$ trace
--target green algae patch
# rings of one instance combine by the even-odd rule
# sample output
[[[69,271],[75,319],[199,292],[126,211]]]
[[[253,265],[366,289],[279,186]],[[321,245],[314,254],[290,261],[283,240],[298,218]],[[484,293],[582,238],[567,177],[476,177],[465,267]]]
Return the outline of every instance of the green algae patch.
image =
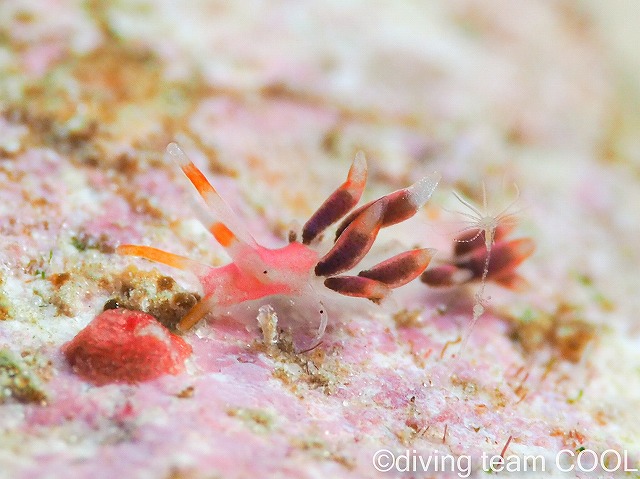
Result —
[[[8,302],[4,296],[4,295],[0,294],[0,321],[2,321],[7,320],[11,318]]]
[[[47,397],[41,386],[40,382],[34,374],[29,370],[24,362],[7,349],[0,349],[0,404],[11,401],[15,401],[23,403],[38,403],[43,404],[47,402]]]
[[[12,318],[10,311],[9,302],[7,298],[4,293],[0,290],[0,321],[8,320]],[[4,285],[4,278],[0,273],[0,286]]]
[[[266,433],[273,430],[275,423],[275,417],[272,412],[263,409],[238,407],[236,408],[231,408],[227,410],[227,415],[230,417],[234,417],[238,419],[254,432],[257,433]]]

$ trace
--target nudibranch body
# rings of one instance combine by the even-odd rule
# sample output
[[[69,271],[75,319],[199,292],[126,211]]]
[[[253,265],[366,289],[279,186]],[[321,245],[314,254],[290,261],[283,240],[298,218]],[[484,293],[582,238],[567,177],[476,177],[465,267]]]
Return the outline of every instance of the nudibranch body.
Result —
[[[281,248],[271,249],[259,245],[215,189],[176,143],[170,143],[166,154],[175,161],[198,191],[208,208],[197,211],[200,221],[229,254],[233,262],[221,267],[214,267],[148,246],[120,245],[117,253],[141,257],[189,271],[197,276],[203,288],[204,296],[178,323],[177,330],[187,331],[208,314],[228,311],[230,307],[254,300],[270,297],[311,298],[317,311],[297,312],[303,316],[316,315],[318,327],[311,342],[295,344],[298,350],[319,341],[326,327],[327,313],[316,291],[323,286],[346,296],[363,297],[379,303],[391,290],[407,283],[421,274],[427,267],[434,253],[432,249],[416,249],[399,254],[355,275],[342,275],[357,266],[371,248],[380,228],[401,222],[415,214],[428,200],[436,187],[440,177],[435,173],[423,178],[413,185],[366,204],[349,214],[339,227],[334,244],[327,253],[321,256],[317,249],[322,232],[349,213],[359,201],[366,183],[367,165],[363,153],[357,155],[349,171],[347,179],[320,207],[303,227],[301,242],[293,234],[289,244]]]

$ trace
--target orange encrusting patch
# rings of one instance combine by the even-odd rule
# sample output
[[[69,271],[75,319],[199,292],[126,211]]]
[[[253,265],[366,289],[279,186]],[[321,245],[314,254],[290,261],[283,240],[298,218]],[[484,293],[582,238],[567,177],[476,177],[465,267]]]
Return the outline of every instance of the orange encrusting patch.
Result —
[[[226,226],[220,222],[216,222],[210,227],[210,231],[214,236],[219,243],[224,247],[228,247],[234,242],[236,238],[233,232]]]
[[[209,182],[201,171],[191,162],[181,167],[182,170],[196,188],[200,194],[200,195],[204,197],[208,194],[217,194],[216,190]]]
[[[113,383],[135,383],[152,380],[167,374],[175,375],[185,371],[184,361],[192,354],[192,347],[181,338],[171,333],[152,316],[144,312],[121,309],[113,309],[101,313],[69,342],[62,346],[62,351],[74,372],[86,380],[97,385]]]
[[[116,251],[118,254],[141,257],[180,269],[187,269],[191,260],[187,258],[167,252],[162,250],[147,246],[123,244],[117,247]]]

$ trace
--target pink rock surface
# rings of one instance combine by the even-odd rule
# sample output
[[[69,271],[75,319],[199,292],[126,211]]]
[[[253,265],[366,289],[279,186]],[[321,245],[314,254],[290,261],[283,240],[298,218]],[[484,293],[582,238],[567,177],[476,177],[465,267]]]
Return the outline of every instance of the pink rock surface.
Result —
[[[373,462],[376,451],[470,459],[475,475],[484,476],[482,454],[496,454],[544,456],[548,477],[563,477],[554,461],[560,449],[627,452],[634,468],[640,443],[637,268],[640,263],[638,164],[638,28],[628,28],[637,12],[621,2],[494,2],[447,2],[327,3],[159,2],[150,3],[0,2],[0,364],[0,478],[64,477],[201,478],[432,477],[436,472],[378,471]],[[488,207],[494,214],[513,200],[505,185],[515,181],[521,192],[515,238],[532,238],[537,251],[517,268],[530,287],[515,292],[487,283],[486,308],[462,353],[459,341],[471,320],[476,284],[439,291],[414,281],[395,291],[393,300],[382,306],[324,291],[330,321],[321,345],[303,354],[293,353],[286,339],[255,320],[257,308],[211,318],[181,337],[193,351],[182,372],[142,382],[95,385],[73,372],[60,348],[90,324],[108,301],[151,313],[170,329],[202,295],[198,281],[188,273],[113,254],[120,243],[147,244],[217,266],[229,263],[223,249],[195,222],[192,193],[179,170],[161,156],[167,144],[177,139],[264,246],[284,247],[291,220],[303,223],[344,178],[357,149],[365,151],[371,170],[363,204],[437,169],[444,177],[431,202],[410,220],[381,232],[371,252],[371,264],[416,247],[439,249],[434,262],[451,259],[454,238],[464,227],[452,189],[481,204],[481,182],[487,182]],[[437,475],[459,477],[459,470]]]

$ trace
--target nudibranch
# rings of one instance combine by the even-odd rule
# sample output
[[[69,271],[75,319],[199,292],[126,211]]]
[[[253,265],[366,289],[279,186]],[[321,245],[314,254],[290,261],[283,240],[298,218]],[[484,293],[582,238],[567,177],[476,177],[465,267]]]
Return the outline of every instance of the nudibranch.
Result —
[[[205,296],[177,323],[177,329],[185,333],[208,314],[226,314],[232,307],[259,300],[264,304],[276,297],[285,297],[289,306],[303,299],[312,301],[313,307],[286,313],[297,316],[297,328],[308,328],[313,325],[311,337],[304,333],[298,336],[292,331],[295,349],[302,350],[318,344],[326,327],[327,313],[317,292],[323,286],[343,295],[366,298],[376,303],[382,301],[392,290],[413,280],[426,269],[434,253],[433,248],[414,249],[397,255],[355,275],[343,274],[356,267],[370,250],[380,229],[404,221],[413,215],[429,200],[441,177],[436,173],[424,177],[412,185],[370,202],[351,212],[361,198],[367,180],[367,164],[363,153],[356,154],[345,182],[335,190],[303,226],[300,242],[295,234],[291,234],[287,246],[275,249],[267,248],[257,243],[222,197],[176,143],[167,146],[167,156],[176,162],[196,189],[208,208],[196,211],[201,222],[231,257],[232,262],[224,266],[215,267],[147,246],[123,244],[116,249],[119,254],[137,256],[192,272],[200,281]],[[346,216],[337,231],[335,242],[323,256],[318,250],[322,232]]]

